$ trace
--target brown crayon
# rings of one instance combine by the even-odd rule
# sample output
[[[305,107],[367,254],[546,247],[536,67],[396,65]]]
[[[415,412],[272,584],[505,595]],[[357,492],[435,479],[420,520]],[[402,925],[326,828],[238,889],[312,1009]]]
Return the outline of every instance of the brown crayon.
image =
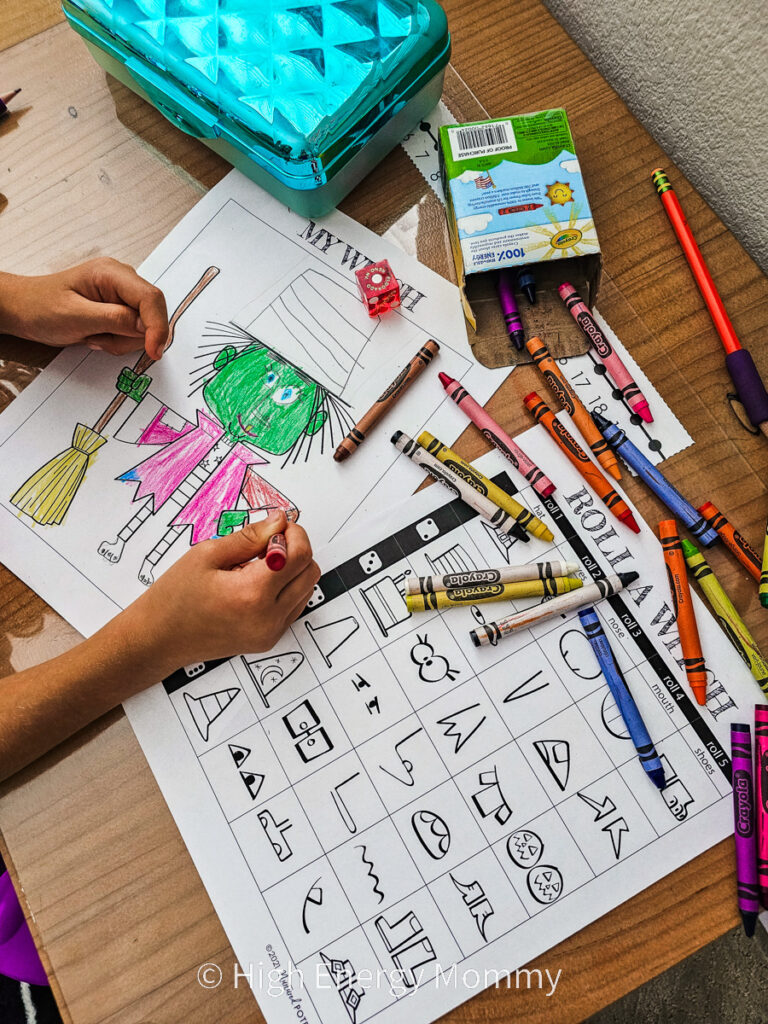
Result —
[[[340,443],[333,456],[335,462],[343,462],[355,452],[366,436],[431,362],[439,350],[439,344],[433,340],[428,340],[396,378]]]
[[[762,562],[760,557],[743,537],[711,502],[707,502],[698,508],[709,526],[717,532],[723,542],[755,580],[760,580]]]
[[[707,681],[706,668],[701,646],[687,574],[686,563],[676,521],[671,519],[659,522],[658,530],[664,556],[673,605],[683,656],[683,664],[689,684],[698,704],[703,707],[706,703],[706,689]]]
[[[537,423],[542,424],[564,454],[598,495],[614,516],[638,534],[640,529],[626,503],[594,464],[576,440],[556,417],[536,392],[531,392],[523,400],[526,407],[533,415]]]
[[[538,337],[532,337],[525,343],[534,364],[541,373],[552,392],[569,415],[589,446],[593,454],[604,470],[616,480],[621,480],[621,471],[615,454],[595,424],[589,412],[578,397],[573,387],[557,365],[543,341]]]

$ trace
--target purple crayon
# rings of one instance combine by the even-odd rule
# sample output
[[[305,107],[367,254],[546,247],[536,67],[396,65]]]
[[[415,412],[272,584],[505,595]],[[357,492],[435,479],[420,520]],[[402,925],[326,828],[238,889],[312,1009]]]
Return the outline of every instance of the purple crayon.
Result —
[[[525,337],[514,292],[514,286],[511,272],[505,268],[498,272],[497,285],[497,291],[505,321],[507,331],[517,350],[521,351],[524,345]]]
[[[754,933],[759,910],[754,792],[753,787],[753,769],[750,725],[742,723],[731,723],[732,782],[737,885],[737,899],[746,935],[751,938]]]

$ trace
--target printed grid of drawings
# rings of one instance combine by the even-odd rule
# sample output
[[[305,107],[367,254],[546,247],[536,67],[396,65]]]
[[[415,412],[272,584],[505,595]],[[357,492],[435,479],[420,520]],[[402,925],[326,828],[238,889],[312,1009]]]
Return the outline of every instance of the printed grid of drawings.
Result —
[[[599,605],[604,625],[621,624],[608,635],[633,693],[648,686],[657,699],[640,703],[666,769],[668,785],[660,795],[646,779],[575,615],[560,616],[489,649],[474,650],[466,639],[469,628],[498,614],[498,604],[409,615],[400,592],[405,573],[439,573],[546,557],[577,558],[602,573],[563,501],[542,503],[530,488],[522,499],[556,525],[555,544],[530,555],[512,538],[510,547],[460,502],[449,501],[324,575],[304,616],[269,656],[244,657],[175,674],[165,682],[166,690],[291,958],[311,984],[306,992],[323,1022],[366,1022],[427,981],[540,914],[557,913],[556,902],[591,882],[729,793],[729,758],[658,655],[664,620],[645,630],[633,614],[647,596],[643,588]],[[395,979],[392,985],[361,985],[362,973]],[[319,968],[332,983],[313,987]],[[494,479],[514,491],[506,473]]]

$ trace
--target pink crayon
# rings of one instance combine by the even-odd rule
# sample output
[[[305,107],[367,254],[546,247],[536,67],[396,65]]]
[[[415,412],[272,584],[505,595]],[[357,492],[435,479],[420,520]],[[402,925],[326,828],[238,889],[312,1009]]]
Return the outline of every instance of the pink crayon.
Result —
[[[541,497],[547,497],[555,491],[555,485],[522,450],[519,446],[472,397],[458,381],[441,372],[437,375],[448,396],[480,430],[483,435],[509,460],[530,483]]]
[[[755,795],[757,835],[757,868],[760,897],[763,907],[768,909],[768,705],[761,704],[755,706]]]
[[[571,284],[566,282],[559,286],[559,293],[566,306],[594,348],[598,357],[603,364],[629,408],[646,422],[653,422],[653,418],[648,404],[640,389],[629,373],[619,356],[601,330],[592,316],[587,306]]]

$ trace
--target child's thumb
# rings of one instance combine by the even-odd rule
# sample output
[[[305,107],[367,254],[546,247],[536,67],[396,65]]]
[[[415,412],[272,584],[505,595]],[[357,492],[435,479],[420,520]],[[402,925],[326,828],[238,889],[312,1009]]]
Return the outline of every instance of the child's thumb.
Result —
[[[258,522],[246,524],[242,529],[235,531],[231,535],[219,538],[211,547],[213,561],[217,568],[229,569],[263,555],[270,539],[274,534],[285,531],[287,524],[286,515],[281,511],[273,510],[267,518]]]

